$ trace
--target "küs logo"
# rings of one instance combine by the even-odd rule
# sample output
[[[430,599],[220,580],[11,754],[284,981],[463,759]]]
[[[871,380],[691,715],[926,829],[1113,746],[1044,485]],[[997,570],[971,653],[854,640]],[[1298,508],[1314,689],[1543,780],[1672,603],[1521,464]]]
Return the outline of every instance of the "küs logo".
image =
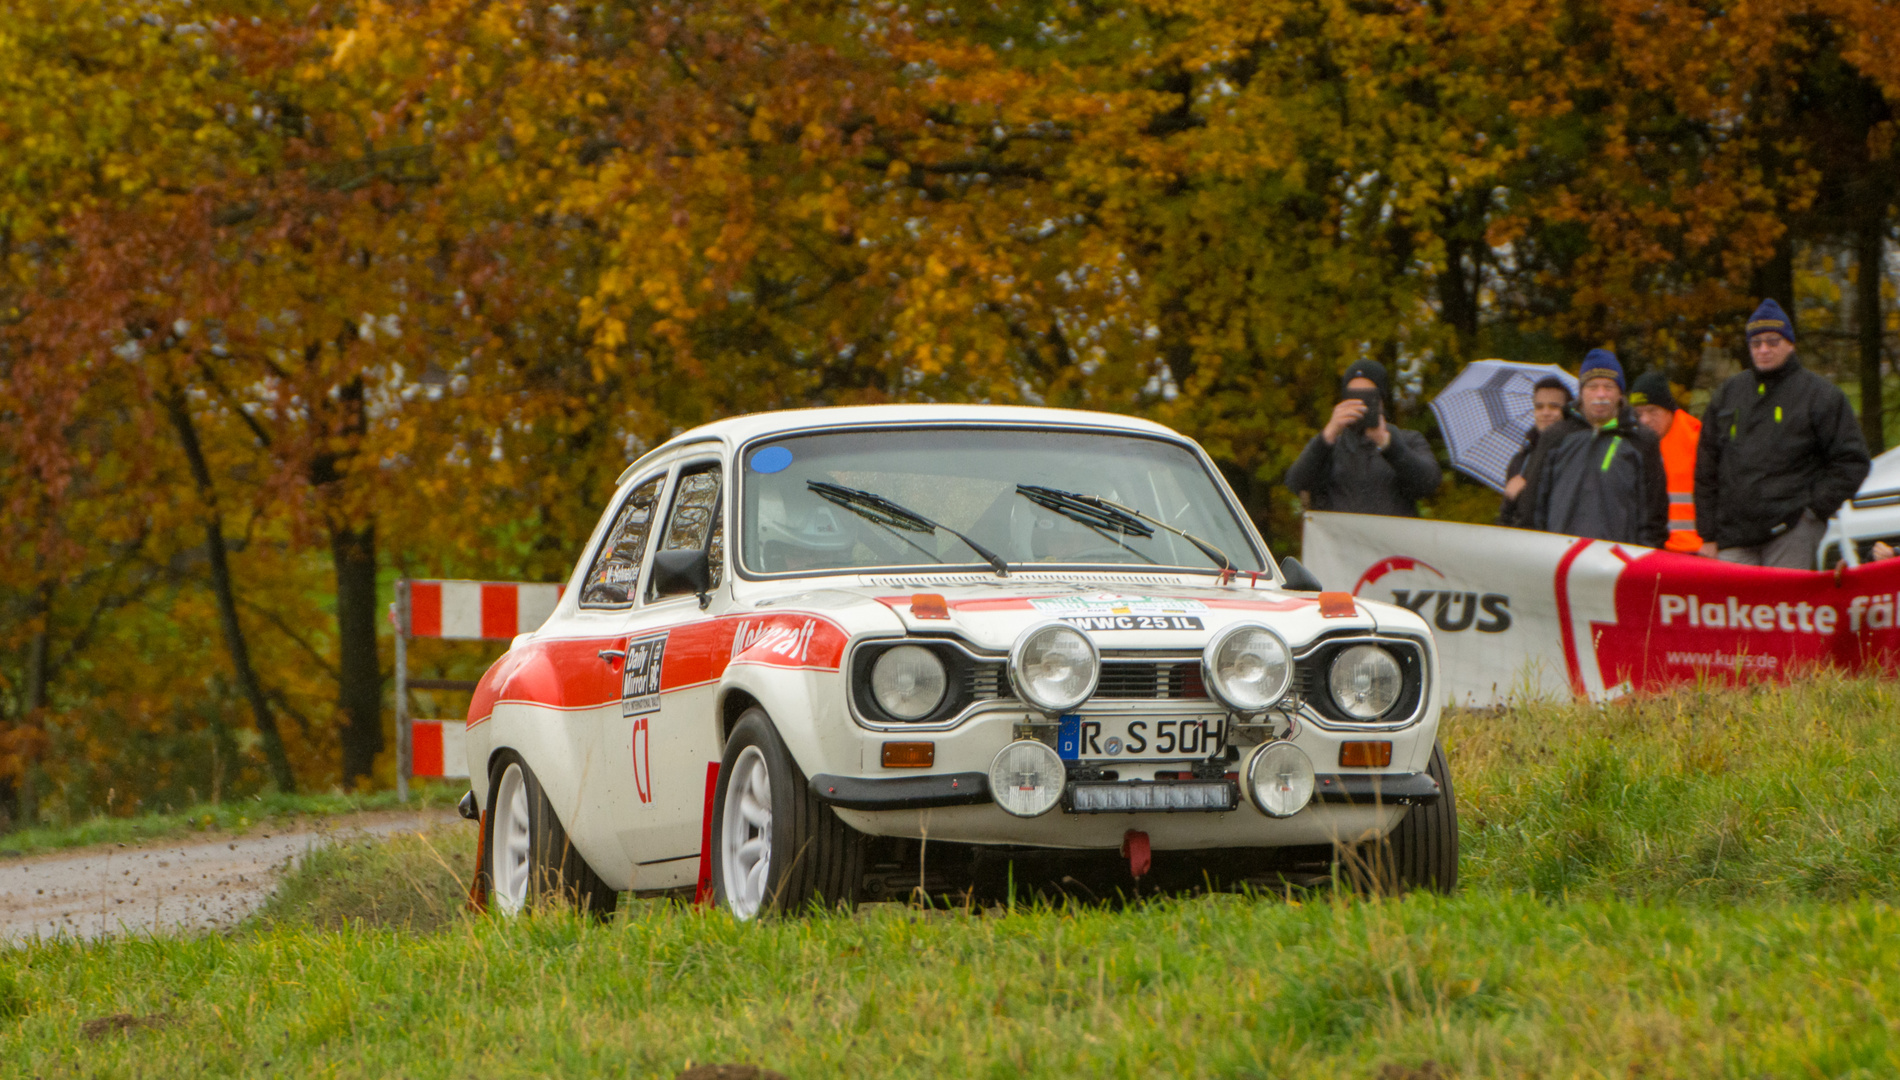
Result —
[[[1502,633],[1512,626],[1509,595],[1437,588],[1392,588],[1393,582],[1387,582],[1392,602],[1413,611],[1442,632],[1474,631],[1481,633]],[[1374,565],[1360,578],[1353,591],[1355,595],[1370,595],[1365,591],[1389,575],[1423,571],[1443,582],[1444,575],[1428,564],[1410,557],[1390,557]]]

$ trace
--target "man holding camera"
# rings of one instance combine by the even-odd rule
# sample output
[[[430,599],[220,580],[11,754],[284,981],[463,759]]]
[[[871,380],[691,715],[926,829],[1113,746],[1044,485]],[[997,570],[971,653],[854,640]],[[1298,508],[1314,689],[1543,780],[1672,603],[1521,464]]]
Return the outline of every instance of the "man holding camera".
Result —
[[[1286,475],[1287,487],[1305,496],[1309,509],[1417,517],[1417,500],[1437,490],[1442,472],[1423,434],[1394,427],[1385,422],[1385,405],[1390,395],[1389,377],[1383,364],[1363,359],[1350,366],[1341,378],[1342,395],[1324,429],[1310,441]]]

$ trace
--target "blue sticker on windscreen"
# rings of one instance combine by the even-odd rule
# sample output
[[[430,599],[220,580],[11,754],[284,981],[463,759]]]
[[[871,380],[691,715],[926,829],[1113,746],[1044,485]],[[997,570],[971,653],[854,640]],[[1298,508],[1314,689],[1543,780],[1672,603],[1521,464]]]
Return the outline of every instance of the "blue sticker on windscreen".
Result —
[[[769,474],[781,471],[789,466],[793,459],[792,451],[782,446],[772,446],[761,450],[752,456],[750,466],[754,472]]]
[[[1058,757],[1064,760],[1078,760],[1080,755],[1081,729],[1081,717],[1075,714],[1068,714],[1060,717],[1060,723],[1057,740]]]

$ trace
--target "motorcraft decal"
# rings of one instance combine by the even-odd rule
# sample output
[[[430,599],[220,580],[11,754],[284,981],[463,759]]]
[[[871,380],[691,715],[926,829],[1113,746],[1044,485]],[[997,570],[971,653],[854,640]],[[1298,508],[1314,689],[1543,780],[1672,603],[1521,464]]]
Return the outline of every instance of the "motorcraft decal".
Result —
[[[655,712],[659,709],[663,667],[662,662],[669,634],[664,633],[631,639],[627,642],[624,663],[622,698],[622,716],[633,716]]]
[[[743,619],[734,627],[730,655],[736,661],[743,657],[746,662],[795,667],[818,666],[835,668],[842,643],[842,635],[833,624],[813,618],[786,619],[780,615],[761,619]],[[832,637],[841,639],[834,643]]]

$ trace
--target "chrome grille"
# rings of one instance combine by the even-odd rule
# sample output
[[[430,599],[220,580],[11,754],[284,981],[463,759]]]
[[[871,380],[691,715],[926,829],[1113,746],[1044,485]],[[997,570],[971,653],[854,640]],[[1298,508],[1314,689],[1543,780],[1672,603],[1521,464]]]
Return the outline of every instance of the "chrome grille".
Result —
[[[1153,700],[1180,699],[1204,699],[1208,696],[1201,675],[1198,663],[1177,661],[1157,662],[1124,662],[1110,661],[1104,663],[1094,696],[1098,698]]]
[[[1208,698],[1198,661],[1110,661],[1103,663],[1094,698],[1118,700],[1203,700]],[[980,662],[969,665],[963,672],[962,685],[965,695],[974,702],[1015,697],[1009,682],[1005,662]]]
[[[968,666],[963,673],[963,689],[966,696],[972,700],[981,701],[1015,696],[1008,682],[1005,663],[975,663]]]

